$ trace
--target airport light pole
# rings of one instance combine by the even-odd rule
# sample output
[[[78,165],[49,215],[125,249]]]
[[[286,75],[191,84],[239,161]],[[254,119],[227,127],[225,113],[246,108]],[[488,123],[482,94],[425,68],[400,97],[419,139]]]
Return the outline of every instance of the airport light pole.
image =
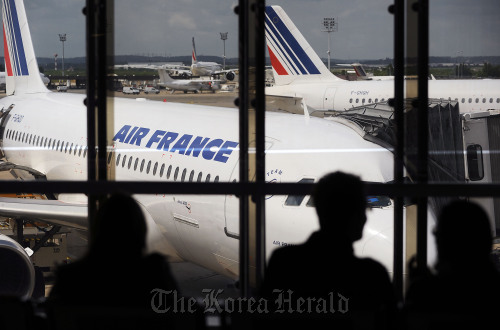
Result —
[[[225,51],[225,41],[227,40],[228,36],[228,32],[220,32],[221,39],[223,40],[224,53],[223,54],[223,68],[225,71],[225,62],[226,58]]]
[[[62,56],[62,74],[64,77],[64,43],[66,40],[66,34],[59,34],[60,41],[62,42],[62,51],[63,49]]]
[[[321,31],[326,32],[328,32],[328,52],[327,50],[328,58],[328,69],[330,72],[330,57],[331,53],[330,48],[330,33],[333,32],[337,31],[338,24],[336,23],[335,18],[324,18],[323,20],[323,24],[325,28],[326,29]]]

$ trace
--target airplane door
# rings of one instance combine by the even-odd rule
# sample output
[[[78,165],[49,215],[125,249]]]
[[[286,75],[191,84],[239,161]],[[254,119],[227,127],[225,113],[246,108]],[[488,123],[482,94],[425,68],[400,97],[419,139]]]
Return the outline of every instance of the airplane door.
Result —
[[[0,157],[4,157],[4,155],[2,151],[3,149],[3,141],[5,132],[5,128],[9,119],[10,119],[10,115],[9,114],[13,107],[13,105],[12,105],[6,109],[1,109],[0,112]]]
[[[330,110],[334,110],[334,95],[335,97],[336,88],[334,87],[327,87],[325,91],[323,103],[323,107],[326,109]]]
[[[225,195],[225,227],[224,229],[227,236],[237,239],[239,239],[239,198],[234,195]],[[239,180],[239,159],[235,165],[231,174],[230,178],[230,182],[234,182]],[[251,141],[249,145],[249,163],[255,163],[255,141]],[[255,168],[249,168],[249,174],[248,176],[250,181],[255,181]],[[270,141],[266,141],[265,145],[265,149],[268,150],[272,147],[273,143]]]

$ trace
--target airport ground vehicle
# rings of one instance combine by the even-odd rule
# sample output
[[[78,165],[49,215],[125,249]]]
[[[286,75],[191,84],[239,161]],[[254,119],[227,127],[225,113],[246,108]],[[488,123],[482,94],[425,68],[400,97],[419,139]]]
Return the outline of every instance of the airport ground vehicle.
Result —
[[[123,91],[122,89],[123,94],[140,94],[140,92],[137,88],[131,87],[125,86],[127,87],[123,87]]]
[[[61,86],[57,86],[57,91],[60,92],[67,92],[68,87],[64,85],[59,85]]]
[[[154,87],[148,86],[144,88],[144,93],[147,94],[151,93],[154,94],[159,94],[160,90]]]

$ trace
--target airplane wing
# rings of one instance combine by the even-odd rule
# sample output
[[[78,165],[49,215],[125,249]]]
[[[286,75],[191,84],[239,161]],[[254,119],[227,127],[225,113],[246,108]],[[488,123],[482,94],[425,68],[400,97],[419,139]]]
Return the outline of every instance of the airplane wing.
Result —
[[[87,204],[75,203],[69,203],[56,200],[32,199],[20,198],[0,197],[0,216],[16,218],[31,219],[46,222],[51,224],[60,225],[81,229],[88,229],[88,219]]]

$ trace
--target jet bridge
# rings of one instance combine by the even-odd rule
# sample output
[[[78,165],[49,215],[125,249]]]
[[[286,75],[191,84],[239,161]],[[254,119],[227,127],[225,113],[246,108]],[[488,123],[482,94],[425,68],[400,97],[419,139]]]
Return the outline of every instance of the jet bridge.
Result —
[[[428,181],[434,183],[500,183],[500,111],[492,110],[481,113],[460,113],[458,102],[449,100],[429,99],[428,108],[429,136]],[[395,146],[394,109],[385,102],[365,105],[340,112],[328,111],[323,114],[325,119],[341,122],[353,128],[366,139],[393,151]],[[404,163],[408,178],[411,182],[416,176],[417,162],[417,110],[412,105],[412,100],[408,98],[405,102],[404,116],[405,126],[405,153]],[[475,200],[482,205],[489,214],[495,231],[494,236],[500,237],[500,198],[479,198]],[[431,197],[430,203],[435,212],[439,212],[442,206],[451,200],[446,197]]]

